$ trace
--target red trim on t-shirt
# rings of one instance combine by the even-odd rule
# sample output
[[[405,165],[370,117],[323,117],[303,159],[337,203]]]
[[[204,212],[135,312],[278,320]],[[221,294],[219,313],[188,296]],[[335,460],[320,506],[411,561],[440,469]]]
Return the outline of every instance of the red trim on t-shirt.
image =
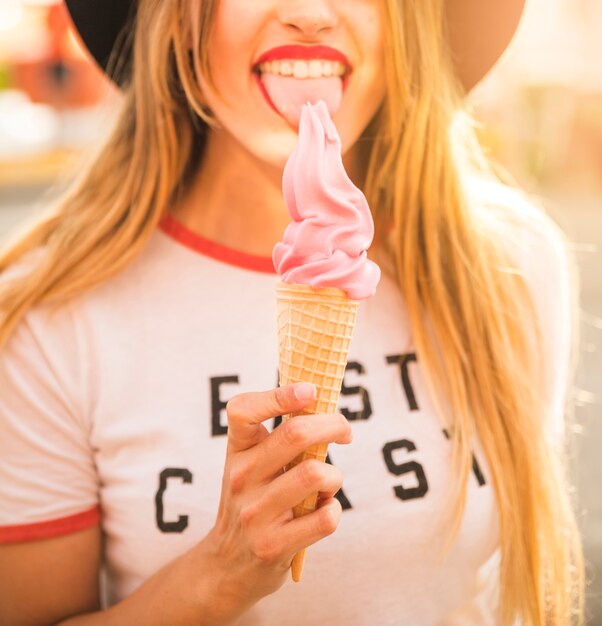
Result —
[[[0,544],[16,543],[41,539],[46,539],[63,535],[93,527],[99,523],[101,518],[99,505],[91,509],[77,514],[57,519],[28,524],[0,527]]]
[[[266,273],[276,274],[272,258],[248,254],[207,239],[189,229],[170,214],[166,212],[159,225],[160,229],[169,236],[185,246],[209,257],[228,264],[250,270]]]

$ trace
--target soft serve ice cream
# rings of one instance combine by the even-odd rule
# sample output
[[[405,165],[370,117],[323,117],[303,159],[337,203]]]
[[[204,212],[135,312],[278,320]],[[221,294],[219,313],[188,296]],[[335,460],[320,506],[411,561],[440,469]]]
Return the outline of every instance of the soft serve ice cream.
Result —
[[[281,385],[308,382],[316,385],[316,399],[313,405],[300,411],[283,416],[283,420],[294,419],[298,414],[336,413],[360,301],[374,294],[380,275],[379,267],[367,258],[366,251],[374,237],[374,226],[367,202],[363,194],[347,176],[341,159],[341,143],[325,102],[321,100],[314,105],[307,103],[302,106],[299,133],[299,143],[287,162],[283,176],[284,197],[292,222],[285,231],[283,241],[275,246],[272,259],[282,281],[276,286],[277,320],[279,355],[279,380]],[[320,443],[310,447],[287,465],[288,470],[307,459],[326,461],[328,444]],[[295,518],[315,511],[319,496],[315,492],[292,508]],[[301,550],[293,559],[291,566],[293,581],[301,579],[306,550]]]
[[[283,192],[286,205],[292,220],[284,234],[283,240],[274,247],[273,256],[274,265],[284,283],[309,285],[315,289],[334,287],[344,291],[351,300],[360,300],[373,296],[380,278],[380,268],[367,257],[367,250],[372,242],[374,234],[374,225],[368,204],[364,195],[349,178],[342,163],[340,139],[325,102],[320,101],[315,105],[307,103],[302,106],[298,145],[287,161],[283,176]]]

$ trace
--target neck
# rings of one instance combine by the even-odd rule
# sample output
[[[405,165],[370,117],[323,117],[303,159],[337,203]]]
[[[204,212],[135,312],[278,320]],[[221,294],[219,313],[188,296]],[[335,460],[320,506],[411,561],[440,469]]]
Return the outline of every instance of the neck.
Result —
[[[259,159],[247,150],[224,130],[211,130],[201,164],[192,182],[182,198],[172,209],[173,215],[189,229],[204,237],[222,245],[253,255],[270,257],[274,245],[281,240],[286,226],[291,222],[282,197],[282,169]],[[350,175],[357,160],[350,155],[346,155],[345,164]]]
[[[172,210],[174,216],[188,228],[208,239],[240,251],[261,256],[271,256],[271,247],[281,236],[289,220],[282,197],[280,185],[281,173],[277,168],[268,166],[255,158],[226,132],[222,130],[211,130],[200,167],[182,199]]]

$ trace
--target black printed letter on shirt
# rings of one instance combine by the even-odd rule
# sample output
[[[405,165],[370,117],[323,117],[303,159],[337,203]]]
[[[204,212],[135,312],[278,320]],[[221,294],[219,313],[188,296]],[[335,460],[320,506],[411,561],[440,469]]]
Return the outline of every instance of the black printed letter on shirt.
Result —
[[[227,400],[223,400],[220,395],[220,385],[228,383],[239,383],[239,377],[235,375],[230,376],[214,377],[210,378],[211,392],[212,436],[216,436],[227,435],[228,429],[227,424],[222,424],[221,417],[226,408]]]
[[[163,497],[168,485],[169,478],[179,478],[183,483],[188,484],[192,483],[193,478],[192,474],[188,469],[182,468],[166,468],[160,473],[159,480],[159,488],[155,497],[155,504],[156,522],[159,529],[164,533],[182,533],[188,526],[188,515],[180,515],[177,520],[169,522],[164,520],[164,510]]]
[[[393,457],[394,451],[402,449],[411,452],[417,450],[415,445],[411,440],[405,439],[387,443],[383,448],[383,456],[388,469],[393,475],[400,476],[414,473],[416,485],[404,487],[403,485],[395,486],[394,491],[397,497],[404,501],[424,497],[428,491],[428,482],[422,466],[415,461],[409,461],[402,463],[396,463]]]
[[[361,408],[357,411],[353,411],[347,408],[341,407],[340,411],[349,421],[360,420],[367,420],[372,414],[372,410],[370,398],[366,388],[359,386],[346,386],[346,382],[344,378],[342,385],[341,392],[341,396],[359,395],[361,403]],[[363,365],[358,362],[349,362],[346,367],[345,379],[348,371],[354,371],[360,374],[366,373]]]
[[[415,353],[408,353],[400,355],[395,355],[387,356],[386,360],[388,364],[398,364],[400,368],[401,380],[408,403],[410,411],[417,411],[419,409],[409,375],[408,366],[410,362],[416,362],[417,358]]]

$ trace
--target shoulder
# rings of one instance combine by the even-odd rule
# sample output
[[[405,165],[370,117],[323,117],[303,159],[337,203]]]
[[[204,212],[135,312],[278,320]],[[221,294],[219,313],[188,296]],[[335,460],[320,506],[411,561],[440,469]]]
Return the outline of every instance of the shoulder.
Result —
[[[489,238],[497,242],[504,250],[513,266],[526,280],[535,294],[560,283],[575,282],[577,273],[571,240],[546,211],[540,201],[519,189],[494,181],[473,180],[470,184],[469,197],[476,213],[479,226],[485,231]]]
[[[488,183],[479,188],[478,207],[489,236],[500,246],[508,265],[504,270],[519,274],[524,280],[534,305],[541,341],[541,359],[544,375],[544,392],[547,421],[554,439],[560,441],[564,435],[564,419],[567,396],[578,356],[579,332],[579,274],[570,239],[548,214],[540,203],[523,192],[497,183]]]
[[[85,287],[79,292],[66,300],[48,301],[29,308],[22,321],[22,326],[46,326],[46,331],[51,334],[58,334],[59,330],[75,330],[75,317],[82,323],[94,309],[119,312],[125,310],[140,300],[160,282],[173,285],[174,267],[177,269],[172,249],[155,235],[149,241],[139,254],[130,260],[128,264],[117,272],[96,285]],[[40,247],[29,251],[6,268],[0,275],[0,303],[11,302],[11,295],[38,280],[35,272],[47,264],[51,265],[55,260],[46,248]]]
[[[20,410],[25,411],[25,406],[29,401],[43,403],[47,409],[62,407],[61,411],[82,426],[87,426],[91,412],[91,403],[94,374],[94,360],[91,353],[88,330],[84,319],[71,302],[59,305],[37,305],[28,310],[19,321],[0,350],[0,386],[5,390],[0,405],[0,421],[4,414],[5,404],[22,405]]]
[[[61,412],[82,426],[87,427],[91,410],[95,365],[87,320],[81,305],[81,297],[64,301],[50,301],[32,305],[20,318],[0,348],[0,385],[7,390],[0,405],[0,418],[5,417],[6,403],[21,404],[24,412],[29,396],[32,402],[44,402],[46,407],[52,407],[56,416]],[[29,280],[35,280],[33,273],[49,260],[46,248],[40,247],[28,252],[0,273],[0,302],[10,302],[11,294],[27,285]],[[0,315],[8,314],[5,309]]]

